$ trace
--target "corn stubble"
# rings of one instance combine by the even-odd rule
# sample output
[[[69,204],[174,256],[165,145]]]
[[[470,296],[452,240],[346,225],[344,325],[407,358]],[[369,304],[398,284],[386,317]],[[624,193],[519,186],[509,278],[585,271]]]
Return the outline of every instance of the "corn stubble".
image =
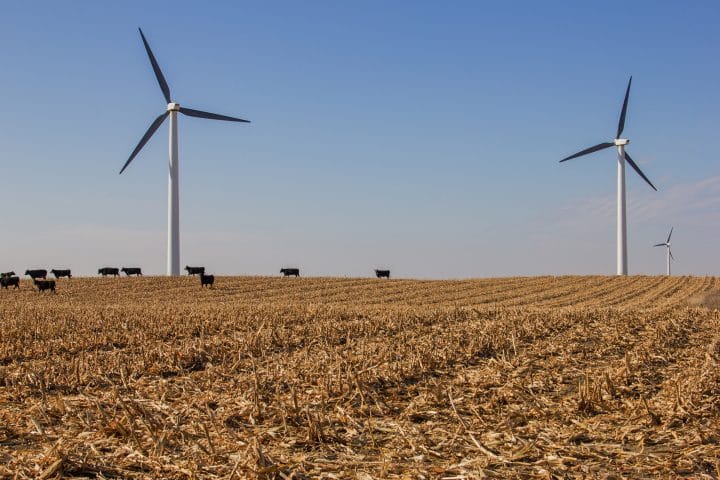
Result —
[[[669,477],[718,478],[720,467],[720,318],[712,300],[720,284],[715,278],[663,277],[546,277],[453,281],[219,277],[214,290],[202,290],[192,278],[78,279],[59,282],[57,295],[39,295],[24,284],[20,292],[0,291],[0,477],[17,478],[339,478],[665,478]]]

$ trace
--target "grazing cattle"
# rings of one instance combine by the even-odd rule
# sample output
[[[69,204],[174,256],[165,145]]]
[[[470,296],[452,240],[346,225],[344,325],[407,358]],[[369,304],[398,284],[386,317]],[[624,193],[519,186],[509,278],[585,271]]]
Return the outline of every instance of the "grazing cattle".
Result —
[[[381,270],[375,269],[375,273],[377,278],[390,278],[390,270]]]
[[[0,277],[0,285],[1,287],[6,289],[10,286],[14,286],[15,289],[19,289],[19,277],[15,276],[2,276],[4,277]]]
[[[51,273],[57,278],[65,277],[72,278],[71,271],[70,269],[53,269],[49,272]]]
[[[299,277],[300,273],[300,272],[299,268],[281,268],[280,273],[284,275],[285,277],[290,276],[292,276]]]
[[[124,273],[128,276],[132,275],[141,276],[142,276],[141,268],[133,267],[123,267],[120,271]]]
[[[13,271],[8,271],[10,272],[6,272],[0,273],[0,278],[3,278],[15,276],[17,274]]]
[[[55,287],[56,283],[55,280],[41,280],[33,279],[34,284],[38,288],[38,292],[42,292],[46,290],[51,290],[49,291],[55,292]]]
[[[202,275],[205,271],[205,267],[194,267],[186,266],[185,269],[188,273],[188,275],[194,275],[198,274]]]
[[[104,276],[112,275],[113,276],[119,276],[119,269],[114,267],[103,267],[98,270],[98,274]]]
[[[207,275],[203,274],[205,273],[201,273],[200,276],[201,287],[205,287],[207,285],[211,289],[214,283],[214,275],[211,274]]]
[[[25,275],[29,276],[34,280],[38,278],[46,278],[47,274],[47,270],[43,269],[36,269],[32,270],[26,270]]]

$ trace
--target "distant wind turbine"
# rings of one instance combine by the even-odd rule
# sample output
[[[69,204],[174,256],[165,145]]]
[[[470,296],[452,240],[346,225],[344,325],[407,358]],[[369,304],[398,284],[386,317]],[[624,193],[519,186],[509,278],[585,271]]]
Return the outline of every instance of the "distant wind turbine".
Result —
[[[672,254],[671,249],[671,245],[670,241],[673,231],[674,227],[672,227],[665,243],[656,244],[654,247],[662,246],[666,247],[667,271],[667,276],[671,276],[671,258],[673,261],[675,260]]]
[[[170,117],[169,138],[168,231],[167,275],[180,275],[179,220],[179,181],[177,115],[178,111],[188,116],[208,119],[249,123],[248,120],[196,110],[183,107],[171,100],[170,90],[150,47],[141,29],[139,29],[142,40],[151,64],[167,104],[167,110],[154,120],[131,154],[129,158],[120,171],[120,175],[124,171],[168,116]]]
[[[560,160],[562,162],[614,146],[617,146],[618,158],[617,171],[618,175],[617,180],[617,275],[627,275],[628,271],[627,262],[627,235],[626,210],[625,165],[625,160],[656,192],[657,189],[644,174],[626,151],[625,146],[631,141],[620,137],[624,129],[625,121],[632,78],[630,78],[625,95],[616,135],[615,139],[611,142],[601,143]]]

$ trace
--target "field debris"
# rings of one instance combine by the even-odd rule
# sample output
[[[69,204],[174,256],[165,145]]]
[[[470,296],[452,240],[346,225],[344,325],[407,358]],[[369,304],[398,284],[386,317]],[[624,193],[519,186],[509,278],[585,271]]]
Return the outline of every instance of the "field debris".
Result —
[[[688,299],[688,305],[693,306],[703,307],[713,309],[720,309],[720,290],[712,290],[707,292],[703,292],[692,296]]]
[[[39,296],[28,288],[0,293],[0,478],[258,479],[369,478],[430,479],[533,478],[720,478],[720,311],[688,300],[719,291],[720,280],[710,277],[537,277],[455,281],[304,278],[291,282],[269,277],[219,277],[213,290],[197,288],[197,278],[74,278],[54,295]]]

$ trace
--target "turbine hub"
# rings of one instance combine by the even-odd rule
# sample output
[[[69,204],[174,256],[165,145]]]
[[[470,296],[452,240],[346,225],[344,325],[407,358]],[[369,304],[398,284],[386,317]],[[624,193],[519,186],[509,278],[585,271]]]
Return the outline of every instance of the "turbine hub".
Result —
[[[624,146],[631,142],[627,139],[616,139],[615,138],[614,143],[616,146]]]
[[[167,104],[167,111],[179,111],[180,109],[180,104],[173,102]]]

